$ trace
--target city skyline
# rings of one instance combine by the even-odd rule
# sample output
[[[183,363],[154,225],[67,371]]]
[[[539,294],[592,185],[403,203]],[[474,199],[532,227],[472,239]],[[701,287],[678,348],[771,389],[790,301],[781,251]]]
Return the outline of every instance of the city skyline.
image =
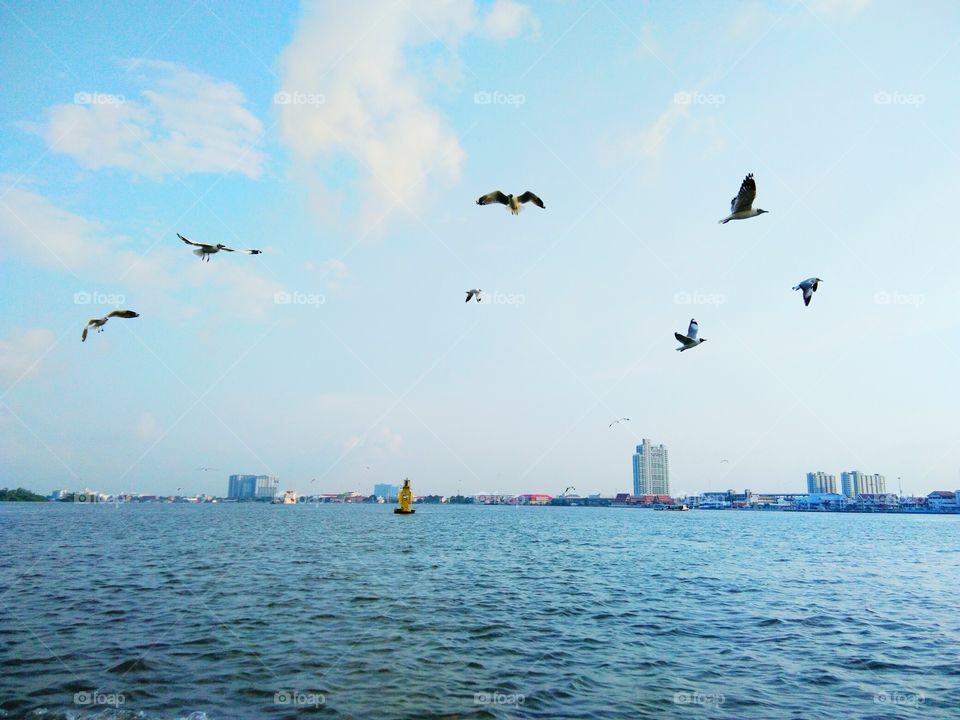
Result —
[[[504,487],[555,492],[563,482],[586,494],[632,489],[623,471],[625,450],[648,434],[669,445],[672,494],[733,485],[791,490],[810,467],[880,467],[909,492],[960,483],[949,386],[960,353],[954,272],[960,255],[951,227],[960,104],[955,88],[957,4],[931,1],[921,14],[866,0],[688,5],[625,3],[419,2],[347,5],[319,2],[252,12],[243,6],[161,5],[146,13],[122,4],[64,6],[14,0],[3,6],[4,102],[0,104],[0,303],[0,472],[10,485],[97,484],[114,493],[141,488],[171,493],[184,484],[222,494],[222,483],[196,467],[239,467],[327,490],[407,477],[446,493]],[[754,173],[762,217],[718,226],[746,173]],[[474,203],[495,189],[536,192],[546,204],[515,216]],[[264,251],[255,257],[220,253],[207,264],[193,256],[176,236]],[[80,342],[83,324],[119,306],[141,313]],[[695,317],[709,343],[677,354],[673,335]],[[809,308],[791,287],[813,275],[824,280]],[[484,302],[462,302],[467,288],[483,288]]]

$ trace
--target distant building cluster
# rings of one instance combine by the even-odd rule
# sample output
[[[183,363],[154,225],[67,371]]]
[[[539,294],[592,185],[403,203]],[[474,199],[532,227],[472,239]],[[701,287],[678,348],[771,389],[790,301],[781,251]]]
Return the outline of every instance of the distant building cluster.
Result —
[[[870,494],[883,494],[887,493],[885,477],[878,474],[866,474],[856,470],[841,473],[842,494],[849,498],[855,498],[861,495]]]
[[[636,451],[633,457],[633,496],[669,496],[669,464],[667,447],[661,444],[655,445],[648,439],[644,438],[640,445],[636,445]]]
[[[275,499],[279,493],[279,478],[275,476],[261,475],[248,475],[237,474],[229,476],[227,498],[232,499]]]

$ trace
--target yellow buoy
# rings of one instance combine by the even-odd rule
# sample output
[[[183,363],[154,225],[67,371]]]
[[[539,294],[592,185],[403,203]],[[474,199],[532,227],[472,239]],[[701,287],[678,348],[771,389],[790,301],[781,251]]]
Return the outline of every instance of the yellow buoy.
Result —
[[[398,503],[399,501],[399,507],[394,509],[394,514],[414,514],[416,509],[412,508],[413,495],[409,479],[405,479],[403,486],[399,492]]]

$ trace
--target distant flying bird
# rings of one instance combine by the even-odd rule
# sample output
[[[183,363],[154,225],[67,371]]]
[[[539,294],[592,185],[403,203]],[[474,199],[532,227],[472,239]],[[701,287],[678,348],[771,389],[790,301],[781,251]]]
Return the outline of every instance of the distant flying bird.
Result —
[[[476,297],[476,303],[481,301],[481,289],[472,289],[467,291],[466,292],[466,297],[465,302],[469,302],[472,298]]]
[[[612,422],[607,426],[610,427],[623,421],[628,421],[631,419],[626,417],[622,417]]]
[[[213,471],[217,470],[217,468],[205,467],[200,467],[196,469],[199,471]]]
[[[678,332],[675,332],[675,338],[684,346],[676,349],[681,352],[697,346],[707,340],[704,338],[698,338],[698,325],[695,319],[691,319],[686,337]]]
[[[177,233],[178,237],[185,243],[197,248],[193,252],[200,257],[202,261],[205,260],[209,263],[210,256],[220,251],[231,252],[236,252],[254,255],[263,253],[261,250],[243,249],[232,249],[222,244],[218,244],[214,245],[194,242]]]
[[[129,319],[139,317],[138,313],[128,310],[113,310],[104,317],[100,318],[90,319],[82,331],[81,340],[85,342],[90,327],[95,327],[98,333],[103,331],[103,326],[107,323],[110,318],[117,317]]]
[[[724,463],[728,463],[730,462],[726,459],[723,459],[720,461],[722,465]]]
[[[742,182],[738,195],[731,200],[731,208],[730,215],[718,222],[724,224],[732,220],[745,219],[769,212],[761,209],[754,209],[752,207],[756,194],[756,184],[752,173],[749,173]]]
[[[814,292],[818,289],[818,284],[824,281],[823,280],[815,277],[804,280],[792,288],[794,290],[803,290],[803,299],[805,306],[809,305]]]
[[[566,488],[565,489],[562,494],[565,497],[570,490],[575,490],[575,487],[571,486],[570,486]]]
[[[481,197],[477,201],[477,205],[487,205],[493,203],[498,203],[507,206],[510,210],[511,214],[518,215],[522,205],[528,202],[532,202],[541,208],[545,209],[545,205],[539,197],[530,191],[527,191],[517,197],[512,194],[507,195],[498,190],[487,194]]]

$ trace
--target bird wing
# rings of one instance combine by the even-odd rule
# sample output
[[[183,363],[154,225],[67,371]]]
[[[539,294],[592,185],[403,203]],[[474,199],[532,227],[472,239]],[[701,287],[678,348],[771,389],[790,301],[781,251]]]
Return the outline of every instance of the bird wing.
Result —
[[[819,279],[813,279],[813,282],[811,286],[813,291],[817,291],[818,289]]]
[[[469,302],[472,298],[474,293],[472,292],[474,291],[466,291],[466,297],[465,302]]]
[[[498,190],[482,196],[477,200],[477,204],[481,205],[485,205],[493,203],[498,203],[504,205],[509,205],[509,200],[508,196]]]
[[[694,318],[692,319],[689,324],[687,336],[692,340],[696,340],[698,335],[698,325]]]
[[[128,318],[126,319],[139,317],[139,314],[133,311],[127,310],[112,310],[107,316],[108,318],[115,317]]]
[[[805,306],[809,305],[814,291],[813,286],[809,286],[803,289],[803,298]]]
[[[521,203],[533,202],[533,203],[541,208],[545,209],[545,205],[541,199],[531,191],[527,191],[518,197],[518,201]]]
[[[678,332],[675,332],[675,338],[681,343],[685,346],[690,346],[694,344],[694,340],[689,337],[683,335]]]
[[[756,184],[752,172],[746,176],[741,185],[738,195],[731,200],[731,213],[733,213],[750,210],[754,201],[756,194]]]
[[[223,251],[230,252],[236,252],[244,254],[251,254],[253,255],[260,254],[263,252],[260,250],[246,249],[233,249],[223,245],[218,245],[219,249]]]
[[[198,247],[205,248],[210,248],[215,247],[212,245],[195,242],[190,240],[178,233],[177,232],[178,237],[187,244]]]
[[[82,342],[85,342],[88,333],[89,323],[83,328],[81,338]]]

